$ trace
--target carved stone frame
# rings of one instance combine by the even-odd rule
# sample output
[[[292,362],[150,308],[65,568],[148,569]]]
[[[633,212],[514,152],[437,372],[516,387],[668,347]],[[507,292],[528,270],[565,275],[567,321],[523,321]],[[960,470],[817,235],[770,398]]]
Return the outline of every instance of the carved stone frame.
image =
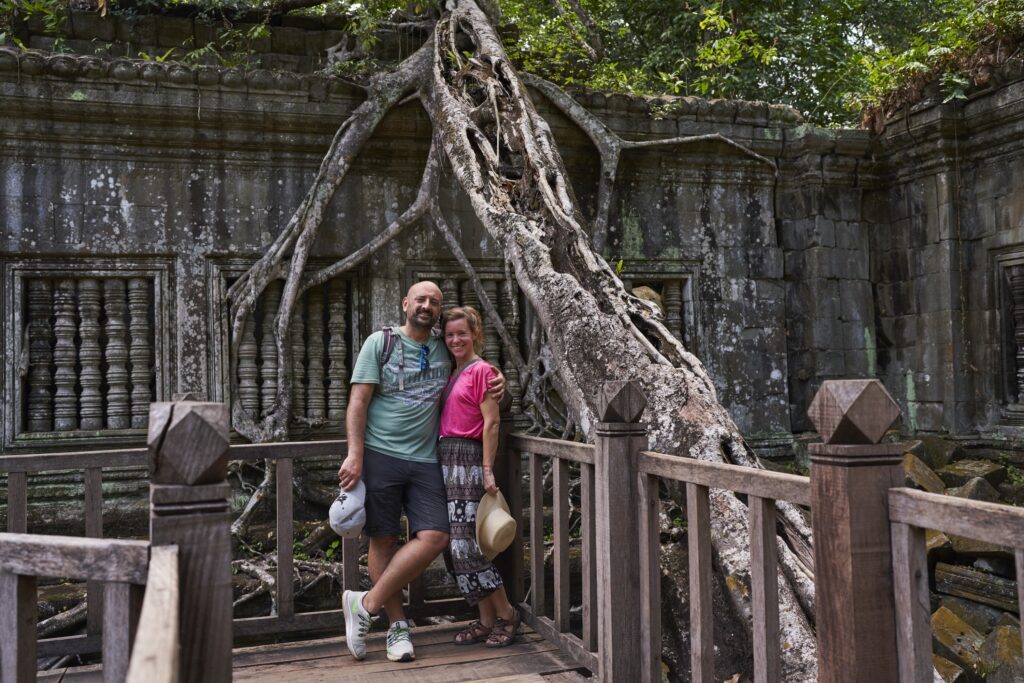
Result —
[[[2,259],[2,292],[5,314],[3,324],[3,349],[11,361],[6,364],[2,388],[3,404],[0,408],[3,451],[49,448],[70,443],[86,446],[102,443],[113,446],[139,443],[145,439],[146,429],[136,429],[29,433],[20,431],[24,422],[22,384],[15,360],[22,354],[26,280],[35,277],[58,278],[64,277],[129,278],[134,277],[151,278],[154,282],[153,305],[153,356],[156,400],[167,400],[173,376],[173,348],[176,340],[173,307],[167,304],[173,300],[173,259],[165,257],[107,257],[19,258]]]
[[[1010,379],[1011,375],[1016,375],[1016,352],[1014,336],[1014,326],[1010,295],[1007,284],[1007,272],[1010,267],[1024,265],[1024,246],[1016,245],[1011,248],[992,255],[993,291],[993,308],[997,311],[1000,348],[998,362],[993,363],[993,367],[998,369],[995,384],[997,392],[996,400],[1004,410],[1002,421],[1006,421],[1006,409],[1014,405],[1017,392]]]

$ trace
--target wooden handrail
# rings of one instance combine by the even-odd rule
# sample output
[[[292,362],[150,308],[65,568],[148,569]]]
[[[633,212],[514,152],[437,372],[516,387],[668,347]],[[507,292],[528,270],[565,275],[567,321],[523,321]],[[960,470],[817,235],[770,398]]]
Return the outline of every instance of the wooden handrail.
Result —
[[[131,448],[129,449],[105,450],[63,453],[44,453],[5,455],[0,458],[0,473],[29,473],[49,471],[110,467],[146,467],[147,448]]]
[[[26,576],[55,577],[134,584],[145,584],[149,558],[149,543],[143,541],[111,540],[45,535],[0,533],[0,572]]]
[[[1024,548],[1024,509],[993,503],[977,501],[903,488],[889,490],[889,507],[890,521],[967,537],[986,540],[1016,548]]]
[[[128,448],[126,449],[90,451],[63,453],[44,453],[5,455],[0,458],[0,473],[32,473],[50,471],[94,468],[137,467],[146,467],[147,448]],[[340,456],[346,445],[345,439],[300,442],[284,442],[257,444],[235,444],[230,446],[229,459],[251,461],[266,459],[292,459],[323,456]]]
[[[595,445],[517,434],[511,434],[509,438],[509,448],[515,450],[585,464],[594,464]]]
[[[800,476],[743,466],[715,463],[649,451],[641,451],[638,455],[638,468],[640,472],[678,481],[719,489],[723,489],[767,499],[786,501],[800,505],[809,506],[811,499],[809,478]]]
[[[151,553],[145,593],[126,680],[129,683],[177,683],[179,668],[179,595],[178,546],[154,546]]]
[[[286,442],[251,444],[235,444],[230,446],[228,460],[256,461],[266,459],[275,459],[279,460],[329,456],[337,457],[340,464],[341,456],[345,451],[347,442],[343,439],[300,442]]]

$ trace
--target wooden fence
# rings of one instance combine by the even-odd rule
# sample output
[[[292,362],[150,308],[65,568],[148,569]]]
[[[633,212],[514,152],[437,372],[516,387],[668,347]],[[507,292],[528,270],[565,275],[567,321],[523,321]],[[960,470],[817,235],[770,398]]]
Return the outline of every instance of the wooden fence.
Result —
[[[276,489],[276,519],[277,559],[274,582],[276,613],[266,616],[233,619],[232,627],[235,638],[344,627],[344,616],[341,609],[296,613],[294,598],[295,571],[293,562],[294,532],[294,509],[291,483],[295,460],[331,457],[339,462],[346,448],[345,440],[230,445],[227,458],[234,461],[264,462],[273,469]],[[0,472],[8,475],[7,532],[20,535],[27,531],[28,507],[28,478],[30,474],[54,471],[84,471],[85,492],[84,512],[87,537],[97,539],[103,536],[103,470],[145,465],[148,449],[136,448],[105,451],[66,453],[27,454],[0,458]],[[101,652],[100,632],[103,622],[102,582],[88,579],[87,589],[88,617],[87,633],[83,635],[40,639],[36,647],[36,654],[42,658]],[[418,580],[409,587],[408,615],[413,618],[464,612],[466,608],[462,598],[427,600],[422,580]],[[343,587],[358,587],[360,582],[359,543],[356,538],[341,541]],[[151,492],[151,502],[165,503],[166,489],[157,485]],[[231,562],[228,555],[222,561]]]
[[[496,560],[511,598],[519,604],[527,623],[605,681],[660,681],[659,485],[662,480],[684,484],[688,523],[692,681],[713,681],[711,489],[728,490],[746,497],[750,528],[752,621],[755,681],[781,681],[776,501],[810,508],[813,532],[819,681],[889,680],[916,683],[932,680],[924,527],[1013,546],[1020,578],[1024,557],[1024,510],[901,489],[903,444],[872,443],[862,418],[846,410],[857,401],[824,401],[826,443],[811,447],[811,478],[695,460],[649,451],[640,418],[645,401],[633,383],[607,383],[593,446],[505,433],[498,477],[514,516],[523,520],[522,462],[529,464],[530,521],[511,548]],[[296,459],[342,456],[344,441],[227,446],[227,408],[219,404],[182,402],[153,405],[150,418],[151,542],[102,540],[102,470],[142,464],[146,449],[0,458],[0,471],[8,474],[8,532],[0,535],[0,589],[4,603],[18,606],[0,614],[4,682],[30,680],[24,666],[37,655],[103,651],[108,680],[122,680],[128,670],[128,646],[140,603],[138,586],[148,585],[138,628],[166,645],[155,649],[137,638],[129,680],[175,680],[229,680],[231,635],[242,636],[342,627],[341,610],[296,614],[294,597],[292,476]],[[277,567],[274,615],[231,621],[230,552],[226,460],[266,460],[277,481]],[[84,469],[87,539],[27,535],[27,476],[35,471]],[[102,602],[90,605],[90,622],[100,626],[83,636],[34,641],[35,576],[68,576],[104,589]],[[463,612],[462,600],[425,601],[422,586],[410,586],[410,616]],[[578,471],[580,571],[571,570],[570,476]],[[355,540],[342,544],[344,585],[360,581]],[[552,534],[546,531],[544,460],[550,460]],[[579,581],[581,628],[574,634],[570,584]],[[171,626],[157,618],[169,603],[178,607]],[[552,591],[545,587],[547,545],[551,544]],[[529,595],[525,591],[524,547],[529,543]],[[838,393],[862,391],[865,385],[847,385]],[[853,433],[860,444],[835,443]],[[884,412],[868,410],[869,422]]]

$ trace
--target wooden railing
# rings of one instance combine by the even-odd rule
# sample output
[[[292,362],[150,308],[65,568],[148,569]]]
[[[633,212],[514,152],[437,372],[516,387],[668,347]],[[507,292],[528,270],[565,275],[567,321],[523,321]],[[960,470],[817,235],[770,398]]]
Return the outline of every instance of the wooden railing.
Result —
[[[933,667],[931,654],[932,640],[925,528],[968,538],[993,542],[1014,549],[1017,575],[1017,592],[1020,614],[1024,615],[1024,509],[906,489],[892,489],[888,496],[889,517],[891,522],[899,675],[900,683],[931,683]]]
[[[513,463],[524,455],[528,454],[530,485],[530,600],[519,605],[525,621],[548,640],[556,643],[580,665],[594,671],[598,670],[597,569],[595,550],[594,456],[595,447],[591,445],[520,435],[510,435],[504,442],[508,454],[505,459]],[[578,463],[580,476],[582,617],[582,639],[570,631],[570,586],[569,471],[570,463]],[[548,603],[545,591],[545,517],[543,461],[550,457],[552,474],[553,548],[552,557],[554,572],[553,618],[546,616]],[[518,487],[508,493],[517,495]]]
[[[927,571],[922,528],[931,528],[1014,547],[1020,584],[1024,586],[1024,510],[903,490],[902,444],[837,444],[833,434],[811,449],[811,478],[701,461],[649,451],[640,417],[645,403],[634,383],[606,384],[594,446],[506,433],[498,475],[513,515],[522,520],[521,466],[524,454],[529,461],[530,594],[524,594],[523,535],[496,560],[510,595],[532,627],[583,666],[610,682],[660,680],[659,480],[684,483],[688,524],[692,681],[713,681],[711,488],[745,495],[750,532],[752,623],[755,682],[781,681],[776,503],[782,501],[812,509],[818,672],[820,680],[895,680],[911,683],[931,680]],[[4,680],[13,680],[46,645],[49,653],[93,651],[100,643],[100,632],[37,645],[34,630],[35,576],[81,578],[103,588],[102,645],[106,680],[120,680],[127,671],[127,656],[142,583],[149,582],[141,624],[148,637],[138,639],[131,680],[149,683],[149,671],[176,657],[174,638],[156,636],[165,646],[141,648],[159,629],[161,606],[176,601],[181,666],[169,668],[182,679],[230,680],[231,630],[238,636],[341,627],[341,610],[296,614],[294,596],[292,475],[297,458],[341,457],[344,441],[228,446],[227,409],[218,403],[153,404],[150,450],[152,562],[145,542],[12,534],[0,535],[0,599],[16,608],[0,613]],[[231,621],[230,555],[227,459],[268,461],[277,481],[277,538],[276,615]],[[140,465],[145,450],[117,451],[0,458],[0,472],[8,472],[9,530],[24,532],[27,518],[27,474],[52,469],[86,469],[86,528],[102,534],[102,469]],[[579,481],[581,571],[576,576],[570,566],[570,476],[577,470]],[[410,616],[464,612],[462,599],[426,602],[421,587],[411,586]],[[546,549],[544,463],[550,460],[553,591],[545,589]],[[834,401],[824,408],[838,435],[863,428]],[[348,587],[359,581],[356,543],[343,543],[343,581]],[[582,599],[579,629],[572,616],[570,584],[578,580]],[[177,548],[177,563],[162,553],[171,544]],[[178,565],[188,580],[179,584],[173,576]]]
[[[124,680],[129,664],[129,655],[140,604],[141,587],[145,584],[149,567],[149,544],[141,541],[109,540],[58,536],[2,533],[0,537],[0,635],[0,663],[3,681],[19,682],[36,680],[37,650],[36,644],[37,582],[38,577],[69,578],[91,581],[103,585],[103,618],[101,632],[105,681],[118,682]]]
[[[644,680],[653,680],[660,667],[660,554],[658,514],[659,508],[658,479],[667,479],[685,483],[688,542],[691,663],[691,680],[712,681],[714,656],[711,583],[712,565],[711,525],[709,497],[711,487],[746,494],[749,513],[752,626],[755,681],[781,681],[779,629],[778,556],[776,533],[776,501],[781,500],[805,506],[810,506],[811,492],[809,478],[731,465],[686,459],[644,450],[638,457],[637,468],[642,473],[640,494],[644,520],[641,526],[641,563],[646,569],[641,578],[641,592],[647,600],[643,610],[650,614],[651,633],[644,639],[659,646],[645,648]]]
[[[345,440],[257,444],[234,444],[229,447],[228,458],[236,461],[259,462],[267,461],[275,469],[277,562],[274,586],[276,613],[268,616],[233,619],[233,633],[236,638],[278,633],[341,628],[345,622],[343,612],[339,609],[300,613],[295,612],[293,548],[295,540],[292,477],[296,460],[329,457],[339,462],[346,448]],[[64,453],[22,454],[0,458],[0,473],[7,473],[7,532],[24,534],[28,526],[28,475],[52,471],[84,471],[84,519],[87,538],[103,538],[103,498],[102,487],[104,470],[146,466],[148,449],[140,448]],[[91,580],[87,584],[88,620],[87,633],[83,635],[39,639],[36,653],[42,657],[95,653],[100,651],[99,631],[102,625],[102,583]],[[427,600],[422,580],[418,580],[409,587],[408,613],[412,618],[464,612],[467,608],[461,598]],[[358,587],[360,579],[358,539],[341,541],[343,587]]]

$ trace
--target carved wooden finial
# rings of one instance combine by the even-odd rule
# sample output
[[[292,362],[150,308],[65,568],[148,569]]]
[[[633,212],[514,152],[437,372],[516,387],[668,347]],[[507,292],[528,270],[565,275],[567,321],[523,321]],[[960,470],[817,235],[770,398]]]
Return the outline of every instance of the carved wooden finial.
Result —
[[[638,421],[647,404],[647,400],[637,383],[631,380],[605,381],[599,399],[599,417],[602,422],[615,423],[633,423]]]
[[[869,444],[878,443],[886,431],[900,416],[899,407],[879,380],[828,380],[823,383],[808,410],[808,415],[826,444]]]
[[[150,405],[149,439],[150,467],[153,483],[193,485],[220,482],[226,477],[227,452],[229,444],[229,417],[227,405],[220,403],[182,402],[157,402]]]

